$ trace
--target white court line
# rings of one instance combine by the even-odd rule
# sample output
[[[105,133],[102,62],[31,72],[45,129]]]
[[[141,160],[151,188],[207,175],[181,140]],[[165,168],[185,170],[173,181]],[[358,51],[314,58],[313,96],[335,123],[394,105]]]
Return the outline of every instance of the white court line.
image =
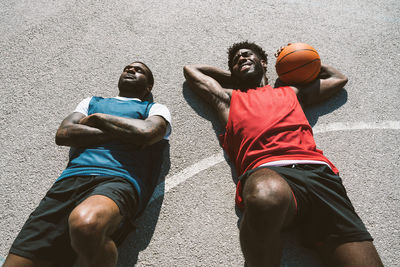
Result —
[[[323,133],[333,131],[341,131],[362,130],[385,129],[390,129],[399,130],[400,128],[400,121],[385,121],[381,122],[338,122],[332,123],[325,125],[319,125],[313,128],[313,130],[314,134],[319,133]]]
[[[185,181],[195,175],[202,171],[207,169],[225,160],[223,154],[216,154],[200,161],[188,167],[176,174],[169,178],[164,182],[160,183],[156,188],[150,201],[150,203],[167,192],[171,189]]]
[[[220,154],[216,154],[206,158],[188,167],[159,184],[156,188],[150,201],[151,202],[155,200],[173,188],[177,186],[198,173],[209,168],[218,164],[224,161],[224,157],[222,153]],[[400,130],[400,121],[384,121],[382,122],[338,122],[332,123],[325,125],[319,125],[313,128],[314,134],[336,131],[366,130],[381,129],[385,129]]]

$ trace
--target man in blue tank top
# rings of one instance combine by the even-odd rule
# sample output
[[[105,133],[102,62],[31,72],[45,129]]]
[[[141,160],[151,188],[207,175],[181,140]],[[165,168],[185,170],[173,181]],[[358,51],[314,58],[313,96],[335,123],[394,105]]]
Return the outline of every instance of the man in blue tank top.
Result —
[[[12,246],[3,266],[71,266],[75,263],[79,266],[115,266],[117,262],[117,246],[134,228],[133,223],[147,205],[157,183],[162,159],[162,151],[168,140],[171,130],[171,117],[167,108],[161,104],[145,101],[151,92],[154,82],[150,69],[143,62],[133,62],[124,68],[118,83],[119,95],[113,98],[91,97],[84,99],[71,114],[63,120],[56,134],[56,141],[58,145],[71,147],[68,165],[40,203],[37,209],[31,214]]]

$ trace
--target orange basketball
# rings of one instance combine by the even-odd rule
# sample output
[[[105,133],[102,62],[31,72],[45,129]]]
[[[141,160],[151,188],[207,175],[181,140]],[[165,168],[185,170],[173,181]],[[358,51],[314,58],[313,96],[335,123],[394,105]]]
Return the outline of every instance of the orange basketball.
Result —
[[[282,50],[277,59],[275,67],[280,80],[287,84],[305,84],[310,82],[314,80],[318,76],[321,67],[321,63],[319,55],[317,51],[311,46],[307,44],[303,43],[294,43],[287,46]]]

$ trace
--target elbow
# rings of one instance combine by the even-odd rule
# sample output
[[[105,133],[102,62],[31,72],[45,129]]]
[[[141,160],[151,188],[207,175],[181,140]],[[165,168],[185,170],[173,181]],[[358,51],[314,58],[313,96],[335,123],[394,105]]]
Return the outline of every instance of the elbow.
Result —
[[[338,73],[336,77],[335,77],[336,79],[337,87],[342,88],[346,85],[348,81],[348,77],[345,75],[341,73]]]
[[[55,141],[56,145],[61,146],[68,146],[68,140],[66,135],[65,130],[61,129],[58,129],[56,134],[55,137]]]
[[[146,146],[151,145],[159,141],[163,138],[163,135],[158,134],[154,131],[147,131],[145,132],[144,132],[142,137],[141,144]]]
[[[64,146],[65,144],[64,140],[56,135],[55,140],[56,145],[60,146]]]
[[[340,89],[342,88],[346,85],[348,81],[348,77],[346,75],[342,74],[338,77],[338,83],[337,87]]]
[[[183,73],[186,80],[190,79],[190,75],[193,70],[193,65],[185,65],[183,68]]]
[[[346,84],[347,84],[348,80],[348,78],[347,77],[343,75],[343,77],[341,77],[338,79],[336,79],[335,83],[332,87],[331,94],[332,95],[338,92],[343,89]]]
[[[189,81],[193,81],[197,79],[198,79],[198,75],[202,72],[200,71],[201,65],[192,64],[188,64],[183,67],[183,73],[185,78]]]
[[[140,137],[138,140],[140,145],[142,145],[146,146],[151,145],[163,139],[164,136],[167,130],[167,123],[163,124],[160,124],[155,127],[154,125],[148,125],[148,126],[141,129],[141,132]]]
[[[188,64],[184,66],[183,69],[184,73],[186,73],[195,68],[195,66],[196,65]]]
[[[65,138],[61,135],[57,133],[55,137],[55,141],[56,145],[60,146],[64,146],[66,145],[65,140]]]
[[[346,76],[344,76],[342,83],[342,88],[346,85],[348,81],[348,77]]]
[[[186,78],[186,76],[190,68],[190,65],[185,65],[183,68],[183,73]]]

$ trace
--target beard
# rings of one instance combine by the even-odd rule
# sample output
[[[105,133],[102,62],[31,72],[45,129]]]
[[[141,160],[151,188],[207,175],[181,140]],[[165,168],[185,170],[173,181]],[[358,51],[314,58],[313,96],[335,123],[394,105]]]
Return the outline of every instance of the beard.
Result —
[[[260,62],[256,62],[254,65],[254,69],[244,73],[232,73],[232,75],[236,80],[238,84],[241,88],[253,88],[258,87],[264,75],[264,71],[263,67]]]
[[[147,85],[147,84],[145,80],[127,79],[123,79],[121,76],[118,83],[118,87],[121,92],[132,93],[140,93],[146,91]]]

